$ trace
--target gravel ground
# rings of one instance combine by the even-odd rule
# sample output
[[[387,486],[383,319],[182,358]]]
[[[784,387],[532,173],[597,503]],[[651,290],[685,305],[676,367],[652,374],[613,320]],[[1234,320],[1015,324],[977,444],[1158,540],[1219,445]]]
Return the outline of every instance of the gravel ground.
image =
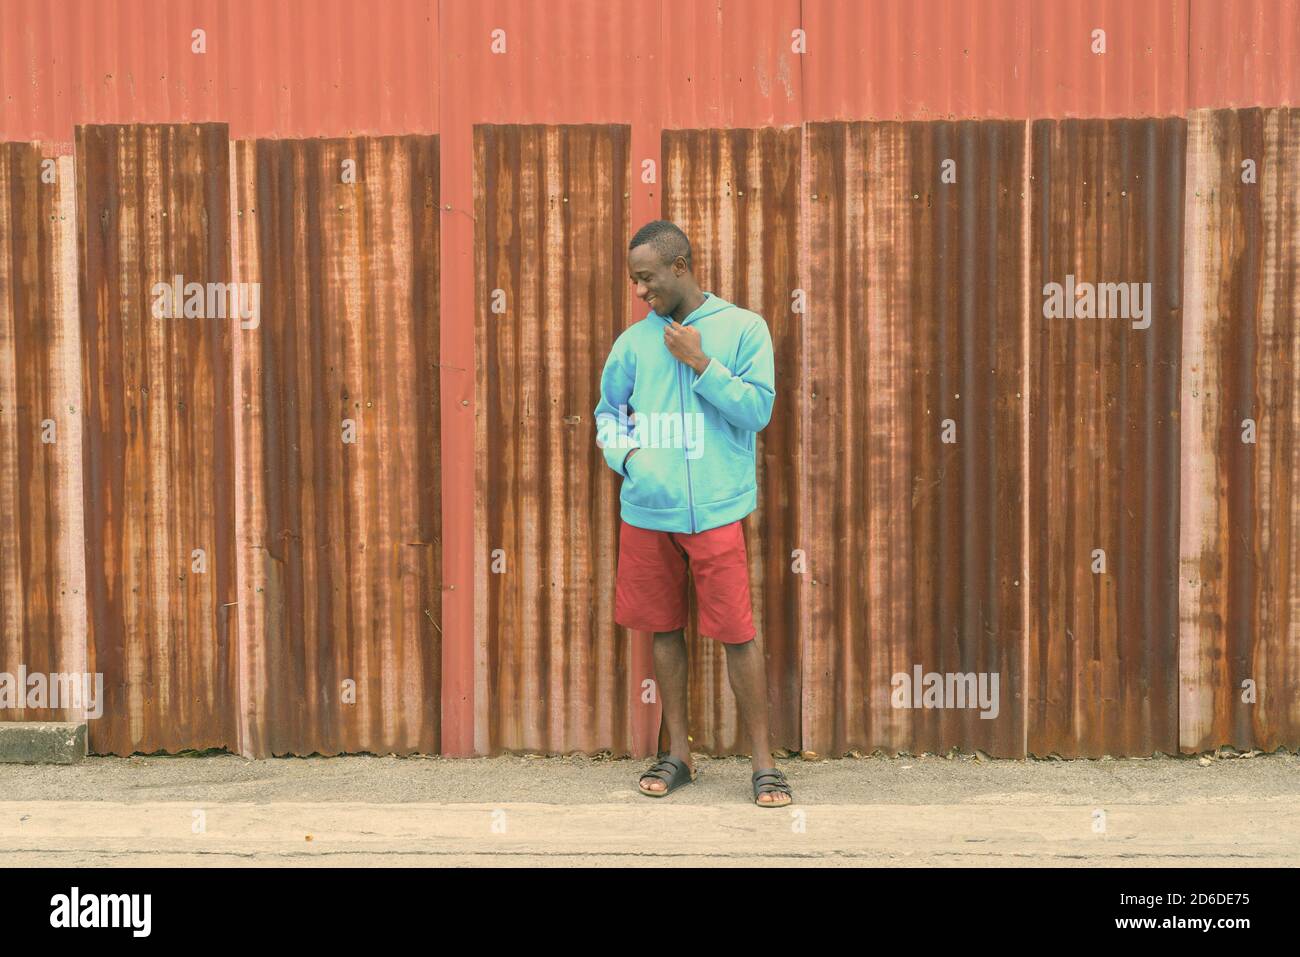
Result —
[[[95,757],[73,766],[0,765],[0,796],[7,801],[152,801],[448,803],[518,802],[599,804],[649,800],[636,793],[635,780],[651,761],[578,756],[456,759],[348,756],[251,760],[223,753],[197,756]],[[1010,761],[963,756],[873,757],[827,760],[779,759],[800,804],[1107,803],[1154,804],[1300,798],[1300,755],[1279,752],[1251,757]],[[714,759],[698,755],[698,781],[670,796],[674,804],[712,804],[751,800],[747,758]]]

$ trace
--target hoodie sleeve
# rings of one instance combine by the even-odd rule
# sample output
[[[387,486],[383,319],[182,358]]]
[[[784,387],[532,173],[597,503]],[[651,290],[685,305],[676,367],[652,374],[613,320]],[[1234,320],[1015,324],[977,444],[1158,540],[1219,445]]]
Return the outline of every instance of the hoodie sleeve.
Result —
[[[735,370],[730,370],[715,358],[711,358],[704,372],[697,377],[692,387],[696,394],[714,405],[725,419],[737,428],[759,432],[769,423],[775,398],[773,349],[767,325],[759,316],[741,336]]]
[[[600,399],[594,411],[596,426],[596,440],[603,453],[607,465],[618,474],[626,477],[624,466],[626,458],[632,449],[639,446],[631,423],[632,413],[627,404],[633,389],[635,374],[635,358],[633,352],[625,347],[622,337],[615,342],[607,359],[600,382]]]

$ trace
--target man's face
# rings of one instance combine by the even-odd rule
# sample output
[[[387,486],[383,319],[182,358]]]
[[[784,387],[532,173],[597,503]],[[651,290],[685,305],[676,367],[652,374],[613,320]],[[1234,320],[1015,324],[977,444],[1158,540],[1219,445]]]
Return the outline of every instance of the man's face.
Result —
[[[635,285],[636,295],[660,316],[669,316],[676,310],[684,295],[681,285],[686,269],[684,257],[678,257],[674,262],[665,263],[657,250],[649,244],[643,244],[630,251],[628,262],[630,279]]]

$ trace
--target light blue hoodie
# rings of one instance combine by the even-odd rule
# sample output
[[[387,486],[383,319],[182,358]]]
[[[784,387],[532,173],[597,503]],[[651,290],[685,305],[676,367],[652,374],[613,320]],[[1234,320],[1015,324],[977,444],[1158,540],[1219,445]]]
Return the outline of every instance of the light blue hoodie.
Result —
[[[624,478],[620,495],[622,519],[631,525],[652,530],[697,533],[742,519],[757,507],[755,433],[768,425],[775,397],[773,348],[767,325],[759,315],[705,292],[705,301],[682,322],[700,331],[702,350],[711,360],[702,375],[672,356],[664,342],[664,329],[672,320],[652,311],[617,337],[601,377],[601,399],[596,408],[597,438],[609,467]],[[631,448],[641,449],[628,461]]]

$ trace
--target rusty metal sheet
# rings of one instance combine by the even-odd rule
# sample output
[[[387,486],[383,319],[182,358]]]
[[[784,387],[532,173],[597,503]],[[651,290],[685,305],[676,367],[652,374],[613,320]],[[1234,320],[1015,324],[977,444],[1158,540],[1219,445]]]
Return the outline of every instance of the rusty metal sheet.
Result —
[[[1184,751],[1201,751],[1224,745],[1271,750],[1300,741],[1300,528],[1300,335],[1297,327],[1300,297],[1296,276],[1300,221],[1295,184],[1300,163],[1300,121],[1290,109],[1193,112],[1188,131],[1186,210],[1186,311],[1181,399],[1182,432],[1180,741]]]
[[[477,378],[475,579],[478,700],[488,709],[489,754],[505,750],[630,752],[632,708],[642,707],[639,683],[630,675],[630,638],[613,620],[619,489],[600,456],[591,419],[605,356],[623,327],[628,287],[624,251],[628,240],[629,130],[627,126],[475,126],[474,157]]]
[[[805,747],[818,753],[942,751],[955,746],[1007,757],[1022,754],[1023,542],[1023,422],[1022,284],[1024,124],[1015,122],[808,124],[807,249],[808,264],[806,483],[809,491],[800,529],[809,551],[808,623],[803,632]],[[985,707],[956,708],[957,674],[970,674],[985,690]],[[953,675],[953,695],[927,701],[921,694],[931,674]],[[943,182],[945,160],[954,160],[955,182]]]
[[[759,434],[756,448],[760,506],[744,522],[755,623],[767,662],[770,731],[774,747],[800,748],[799,580],[791,553],[800,546],[796,524],[800,499],[800,473],[797,466],[800,445],[802,360],[800,316],[792,312],[799,284],[800,129],[664,131],[663,140],[663,217],[678,223],[691,240],[695,276],[704,289],[763,316],[773,340],[777,396],[770,424]],[[693,611],[688,631],[690,732],[694,747],[713,754],[748,753],[750,744],[739,721],[726,670],[726,653],[716,642],[698,635]],[[669,741],[664,727],[661,744],[665,750]]]
[[[1031,369],[1029,606],[1030,622],[1028,752],[1066,757],[1176,753],[1178,718],[1179,361],[1181,356],[1184,120],[1041,121],[1033,125],[1029,322]],[[1145,305],[1131,298],[1126,307],[1119,290],[1105,290],[1106,317],[1044,316],[1051,282],[1064,300],[1096,297],[1096,313],[1101,314],[1103,284],[1134,284]]]
[[[89,746],[96,754],[236,746],[234,476],[229,319],[156,317],[167,305],[154,284],[230,282],[228,137],[225,125],[206,125],[88,126],[77,129],[80,307],[85,391],[84,496],[90,668],[104,674],[105,714],[90,730]],[[208,296],[185,297],[205,307]]]
[[[75,708],[47,706],[57,703],[46,692],[45,707],[25,707],[27,687],[17,679],[23,667],[30,674],[71,674],[78,682],[86,671],[85,636],[86,620],[81,461],[82,411],[76,252],[76,184],[71,157],[50,158],[38,144],[0,143],[0,516],[0,671],[12,677],[23,697],[0,709],[0,720],[83,720],[96,702],[74,699]]]
[[[235,142],[232,189],[236,280],[261,285],[261,321],[253,328],[232,328],[238,388],[238,581],[242,752],[251,755],[438,752],[439,744],[441,640],[441,549],[437,153],[435,136]]]

